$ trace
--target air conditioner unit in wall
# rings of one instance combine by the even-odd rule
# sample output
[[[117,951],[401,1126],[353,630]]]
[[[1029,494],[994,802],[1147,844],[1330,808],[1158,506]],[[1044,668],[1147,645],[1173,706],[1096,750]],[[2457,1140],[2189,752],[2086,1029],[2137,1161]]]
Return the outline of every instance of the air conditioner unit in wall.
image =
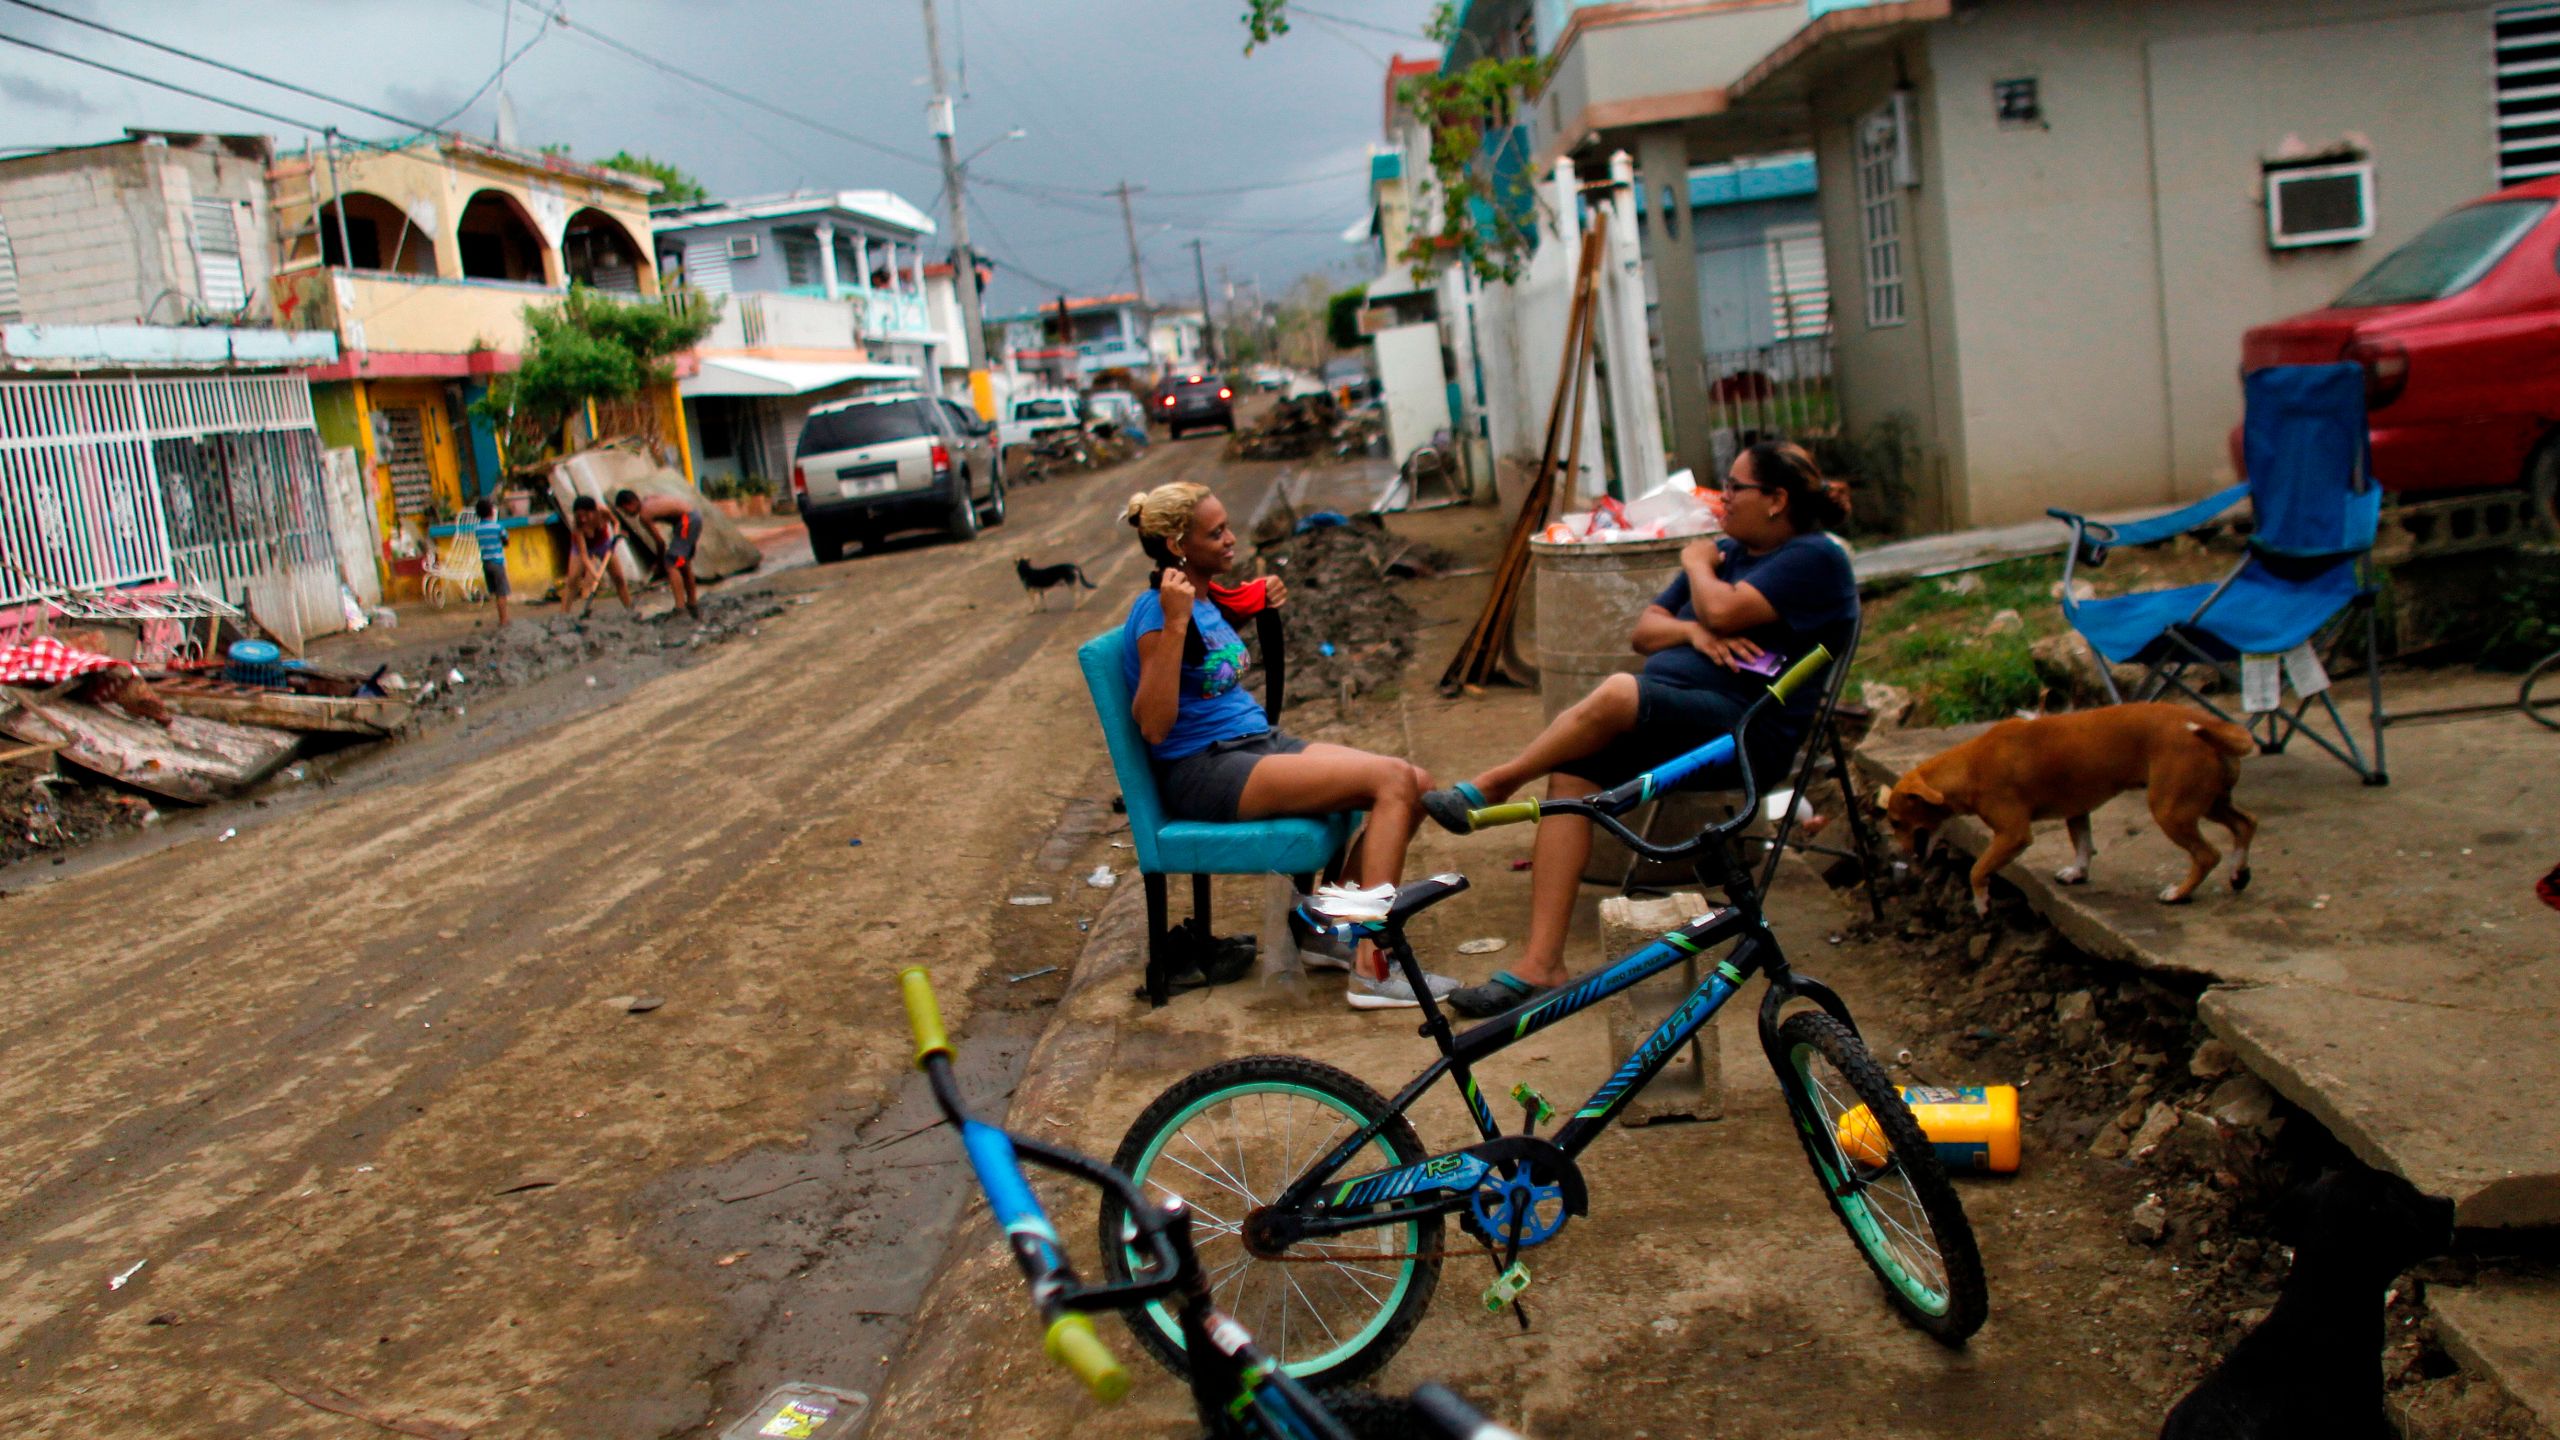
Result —
[[[726,252],[730,259],[746,259],[756,257],[760,252],[760,238],[752,233],[727,237]]]
[[[2311,164],[2271,165],[2265,170],[2267,242],[2271,249],[2287,249],[2350,243],[2369,238],[2374,232],[2373,167],[2369,158],[2349,161]]]

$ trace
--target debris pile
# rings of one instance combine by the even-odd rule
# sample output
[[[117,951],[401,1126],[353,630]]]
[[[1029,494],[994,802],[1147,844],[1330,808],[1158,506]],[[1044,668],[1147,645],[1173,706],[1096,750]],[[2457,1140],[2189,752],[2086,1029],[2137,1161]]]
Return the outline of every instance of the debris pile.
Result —
[[[697,624],[677,609],[632,615],[608,593],[583,620],[555,609],[524,616],[502,630],[481,633],[403,664],[410,669],[401,691],[425,710],[467,704],[470,694],[530,683],[600,657],[699,650],[754,633],[761,622],[784,613],[785,605],[767,593],[728,595],[708,590],[702,594],[703,621]]]
[[[1372,453],[1383,443],[1383,414],[1375,409],[1343,411],[1328,392],[1281,399],[1257,426],[1237,432],[1228,445],[1229,459],[1301,459],[1322,455],[1343,459]]]
[[[1007,478],[1010,483],[1026,484],[1104,469],[1121,463],[1138,453],[1140,445],[1115,422],[1102,421],[1085,428],[1059,428],[1038,432],[1028,444],[1017,448],[1008,461]]]
[[[1447,565],[1448,557],[1433,547],[1393,535],[1374,514],[1351,519],[1322,513],[1304,519],[1293,532],[1261,542],[1255,554],[1261,569],[1287,582],[1288,689],[1290,702],[1368,693],[1395,682],[1414,643],[1419,617],[1391,585],[1395,579],[1435,573]]]
[[[137,828],[158,819],[157,809],[146,799],[62,776],[0,765],[0,865],[75,848],[121,830]]]

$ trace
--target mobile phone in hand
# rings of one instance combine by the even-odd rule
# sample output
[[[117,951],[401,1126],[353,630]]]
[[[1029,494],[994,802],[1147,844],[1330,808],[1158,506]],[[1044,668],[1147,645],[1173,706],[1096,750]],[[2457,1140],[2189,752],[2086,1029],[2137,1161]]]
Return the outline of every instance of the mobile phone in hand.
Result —
[[[1748,659],[1738,658],[1734,661],[1735,667],[1740,670],[1773,679],[1781,673],[1785,664],[1785,659],[1776,652],[1763,650],[1757,657]]]

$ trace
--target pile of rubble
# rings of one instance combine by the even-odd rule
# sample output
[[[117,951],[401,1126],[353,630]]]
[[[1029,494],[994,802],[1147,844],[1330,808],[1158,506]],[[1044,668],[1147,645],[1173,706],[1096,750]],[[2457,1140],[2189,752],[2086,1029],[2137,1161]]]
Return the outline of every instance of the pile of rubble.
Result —
[[[156,807],[146,798],[86,783],[73,775],[46,773],[0,765],[0,865],[76,848],[119,830],[136,828],[159,819]]]
[[[1449,558],[1432,547],[1393,535],[1374,514],[1353,519],[1320,515],[1257,543],[1256,558],[1263,571],[1283,578],[1288,586],[1288,690],[1291,703],[1317,698],[1344,699],[1394,684],[1414,644],[1418,615],[1394,589],[1394,580],[1438,572]]]
[[[1113,422],[1103,421],[1086,428],[1061,428],[1039,432],[1029,444],[1017,448],[1008,458],[1007,479],[1012,484],[1028,484],[1107,468],[1122,463],[1140,452],[1141,444]]]
[[[384,684],[429,710],[467,704],[469,695],[525,684],[597,659],[699,650],[757,632],[761,622],[782,614],[786,603],[763,591],[727,595],[707,590],[701,597],[704,619],[697,624],[679,610],[656,610],[647,616],[626,612],[608,592],[584,620],[547,608],[523,615],[503,629],[485,632],[403,663],[404,674],[386,677]],[[642,596],[644,605],[659,597]]]
[[[1343,411],[1328,391],[1282,399],[1260,423],[1231,437],[1227,452],[1230,459],[1301,459],[1319,456],[1346,458],[1373,453],[1383,442],[1383,416],[1375,409]]]

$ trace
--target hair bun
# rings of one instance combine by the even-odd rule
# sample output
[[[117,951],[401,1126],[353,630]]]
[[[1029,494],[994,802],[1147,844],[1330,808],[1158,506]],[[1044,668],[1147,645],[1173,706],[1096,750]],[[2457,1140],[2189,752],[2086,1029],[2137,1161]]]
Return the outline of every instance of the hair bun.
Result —
[[[1130,497],[1124,508],[1123,521],[1135,527],[1141,524],[1143,510],[1148,498],[1148,492],[1136,492]]]

